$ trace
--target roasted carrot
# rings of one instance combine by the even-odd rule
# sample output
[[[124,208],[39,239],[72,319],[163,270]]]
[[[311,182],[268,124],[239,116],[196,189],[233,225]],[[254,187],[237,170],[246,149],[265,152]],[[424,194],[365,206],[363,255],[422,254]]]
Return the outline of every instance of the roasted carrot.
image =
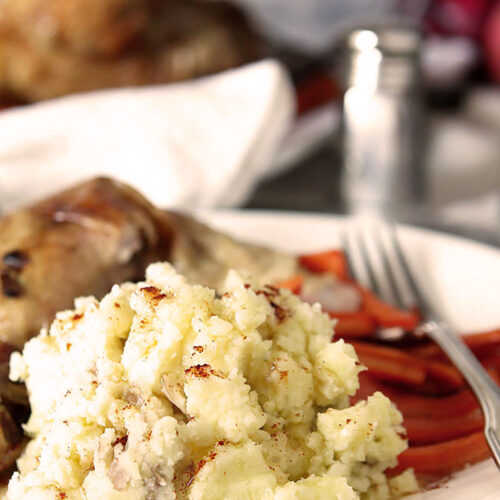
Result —
[[[467,346],[477,355],[486,355],[491,354],[492,349],[500,347],[500,329],[480,333],[461,335],[461,337]],[[410,351],[417,356],[428,358],[444,358],[446,357],[444,353],[438,345],[434,343],[429,343],[424,345],[411,348]]]
[[[453,366],[447,363],[438,361],[426,360],[424,362],[424,366],[428,375],[432,378],[442,383],[447,388],[451,390],[461,389],[465,386],[465,382],[459,371]]]
[[[285,288],[291,290],[295,295],[300,293],[304,278],[302,275],[298,274],[288,279],[275,284],[276,288]]]
[[[371,315],[380,326],[389,328],[392,327],[401,327],[408,331],[415,329],[418,323],[418,316],[415,311],[405,311],[397,308],[381,300],[369,290],[362,288],[360,289],[363,301],[363,308],[367,313]]]
[[[484,418],[479,412],[473,415],[463,416],[455,416],[448,418],[408,417],[404,417],[404,425],[407,431],[407,436],[411,444],[421,445],[441,442],[465,436],[480,431],[484,426]]]
[[[446,397],[451,395],[456,394],[456,390],[451,389],[444,384],[440,381],[427,377],[424,383],[414,388],[416,394],[428,397]]]
[[[378,357],[365,352],[357,352],[359,358],[362,364],[366,366],[370,374],[374,377],[381,380],[386,381],[417,386],[424,382],[426,375],[425,371],[421,367],[410,364],[406,364],[403,360],[389,360]]]
[[[318,273],[330,273],[343,280],[348,279],[348,268],[344,253],[340,250],[331,250],[329,251],[312,254],[303,255],[299,257],[299,263],[308,270]]]
[[[398,349],[380,346],[363,342],[350,342],[355,348],[357,354],[360,360],[368,369],[370,374],[375,377],[383,380],[413,385],[417,385],[421,384],[425,381],[426,375],[425,369],[419,361],[415,362],[415,357],[406,354]]]
[[[396,361],[405,364],[411,364],[420,367],[426,367],[426,362],[398,348],[377,344],[371,342],[357,341],[350,341],[357,351],[368,354],[372,356],[391,361]]]
[[[375,323],[371,316],[365,312],[361,311],[356,312],[329,312],[330,316],[338,320],[335,329],[335,336],[347,339],[354,338],[363,338],[372,337],[375,332]]]
[[[388,395],[396,404],[405,416],[412,417],[417,417],[440,418],[447,417],[452,418],[471,413],[479,409],[479,405],[473,393],[468,389],[464,389],[458,393],[447,396],[437,397],[423,396],[416,394],[407,394],[394,389]]]
[[[359,373],[359,378],[360,386],[358,390],[350,399],[351,406],[361,400],[363,400],[374,393],[374,392],[379,391],[387,395],[386,390],[387,384],[386,384],[370,375],[367,371]]]
[[[425,364],[421,360],[410,354],[408,354],[400,349],[394,347],[390,347],[369,342],[353,341],[351,343],[355,348],[357,352],[365,353],[382,359],[391,360],[396,360],[396,361],[408,364],[415,364],[422,367]]]
[[[408,348],[408,352],[412,354],[421,358],[428,359],[441,359],[445,357],[443,352],[439,346],[432,342],[430,342],[423,345],[420,345]]]
[[[390,347],[382,346],[361,342],[352,342],[357,352],[362,353],[367,356],[379,358],[383,360],[393,361],[403,366],[402,369],[407,371],[409,366],[423,370],[425,374],[424,380],[428,376],[444,385],[445,389],[454,390],[464,387],[465,382],[457,369],[450,364],[444,362],[431,360],[424,360],[411,354],[408,354],[399,349]]]
[[[480,360],[482,365],[486,368],[492,368],[498,370],[500,370],[500,355],[495,355],[484,357]]]
[[[489,347],[496,346],[500,346],[500,329],[495,329],[497,330],[493,330],[474,334],[468,334],[462,335],[462,338],[469,348],[473,350],[485,346]]]
[[[419,385],[423,383],[426,375],[424,370],[419,367],[410,365],[405,365],[404,363],[391,360],[390,361],[375,357],[362,353],[357,353],[360,360],[368,369],[373,376],[382,380],[405,384],[412,385]]]
[[[376,379],[367,372],[362,372],[359,377],[360,381],[360,388],[351,400],[352,404],[367,397],[377,391],[381,391],[394,402],[405,417],[425,417],[431,419],[438,419],[459,417],[473,412],[479,410],[479,405],[476,398],[469,389],[465,389],[453,395],[439,397],[425,396],[402,390]]]
[[[431,445],[415,447],[411,447],[399,455],[397,467],[391,470],[391,475],[412,467],[418,475],[419,474],[437,477],[442,477],[462,468],[469,464],[473,464],[490,457],[490,452],[482,432],[477,432],[468,436],[449,441]]]

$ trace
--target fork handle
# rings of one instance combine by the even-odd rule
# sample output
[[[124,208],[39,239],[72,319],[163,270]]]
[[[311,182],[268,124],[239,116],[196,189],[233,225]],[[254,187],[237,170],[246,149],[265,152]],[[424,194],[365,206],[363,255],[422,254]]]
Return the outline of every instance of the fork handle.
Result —
[[[438,321],[428,321],[421,325],[424,332],[437,343],[453,362],[465,378],[475,394],[483,411],[485,419],[485,438],[491,450],[498,468],[500,469],[500,389],[492,379],[471,351],[457,335],[445,324]]]

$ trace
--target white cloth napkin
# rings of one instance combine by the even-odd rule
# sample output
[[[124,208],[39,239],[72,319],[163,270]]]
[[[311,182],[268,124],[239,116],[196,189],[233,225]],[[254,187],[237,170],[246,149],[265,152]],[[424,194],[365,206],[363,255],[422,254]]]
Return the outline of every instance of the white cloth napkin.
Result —
[[[6,111],[0,113],[0,212],[9,211],[83,180],[98,175],[110,176],[132,184],[158,206],[195,207],[232,206],[243,203],[259,180],[270,168],[276,151],[292,124],[294,112],[293,90],[285,69],[277,61],[268,60],[195,81],[170,85],[102,91],[77,95]]]

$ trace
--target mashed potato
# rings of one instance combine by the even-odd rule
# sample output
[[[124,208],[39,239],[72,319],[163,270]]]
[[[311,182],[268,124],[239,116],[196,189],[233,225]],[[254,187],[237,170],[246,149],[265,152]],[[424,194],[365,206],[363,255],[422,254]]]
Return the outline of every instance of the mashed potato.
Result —
[[[316,305],[306,304],[288,291],[257,285],[251,279],[230,271],[222,297],[209,288],[190,284],[167,263],[149,266],[145,283],[117,285],[100,303],[92,298],[77,299],[74,311],[60,312],[50,329],[27,343],[22,354],[12,356],[10,377],[27,383],[33,413],[25,428],[31,439],[8,486],[8,500],[181,499],[385,499],[413,491],[417,485],[411,472],[388,481],[383,470],[396,464],[396,456],[407,447],[400,413],[380,392],[349,408],[348,396],[357,391],[360,366],[353,348],[340,340],[331,344],[332,320]]]

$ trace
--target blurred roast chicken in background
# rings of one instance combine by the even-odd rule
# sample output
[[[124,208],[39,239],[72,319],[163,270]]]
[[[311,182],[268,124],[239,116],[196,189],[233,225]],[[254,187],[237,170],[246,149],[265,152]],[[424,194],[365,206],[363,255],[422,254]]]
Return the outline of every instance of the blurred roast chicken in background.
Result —
[[[3,0],[0,4],[0,101],[30,102],[73,93],[111,87],[132,86],[178,81],[222,71],[257,59],[262,53],[262,45],[240,10],[224,2],[214,2],[183,0]]]

